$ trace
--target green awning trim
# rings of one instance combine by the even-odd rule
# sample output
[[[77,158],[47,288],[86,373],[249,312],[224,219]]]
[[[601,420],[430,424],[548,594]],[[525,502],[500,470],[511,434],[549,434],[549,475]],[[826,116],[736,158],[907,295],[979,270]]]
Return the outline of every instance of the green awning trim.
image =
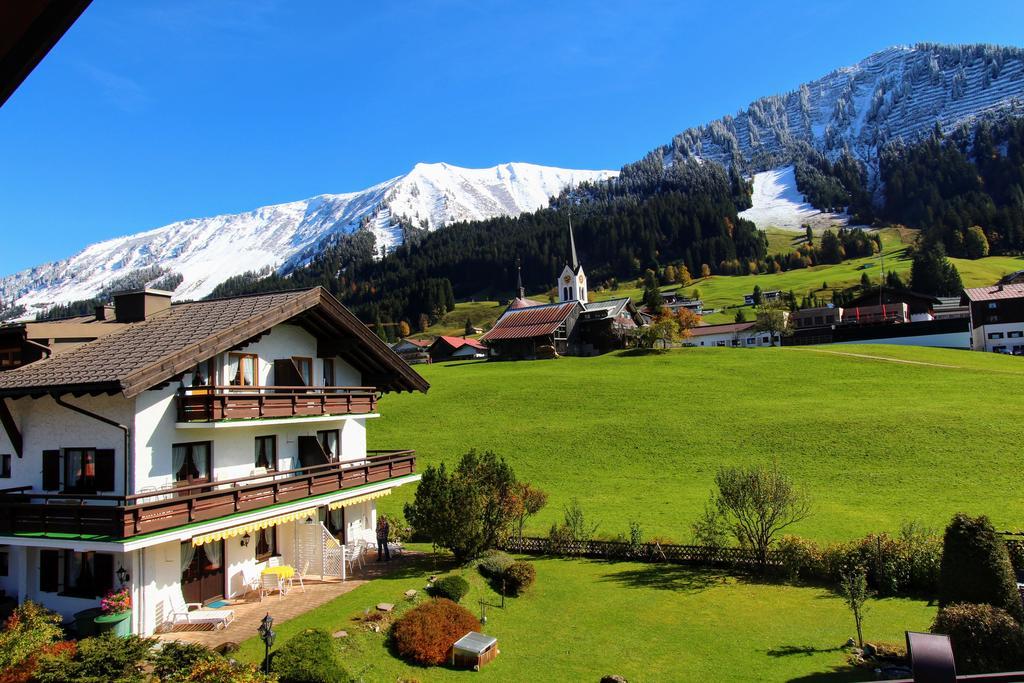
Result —
[[[125,538],[91,534],[78,534],[27,532],[17,532],[13,534],[0,534],[0,539],[7,537],[39,539],[66,540],[117,543],[123,544],[151,538],[166,534],[175,534],[186,530],[219,522],[223,522],[253,514],[252,510],[235,513],[217,518],[137,535]],[[299,504],[309,504],[336,495],[339,491],[334,491],[306,498],[289,501],[268,506],[259,510],[263,512],[269,512],[289,506]],[[407,483],[419,474],[415,473],[394,479],[390,483],[397,486]],[[375,482],[345,489],[346,492],[356,492],[379,484],[383,482]]]

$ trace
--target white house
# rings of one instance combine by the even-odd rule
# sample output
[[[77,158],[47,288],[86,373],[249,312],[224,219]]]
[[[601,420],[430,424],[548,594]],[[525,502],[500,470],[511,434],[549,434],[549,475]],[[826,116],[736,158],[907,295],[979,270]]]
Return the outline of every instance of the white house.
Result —
[[[416,480],[414,451],[368,451],[367,426],[376,416],[380,392],[426,390],[429,385],[330,294],[318,289],[171,305],[169,294],[144,290],[115,297],[118,321],[129,323],[120,331],[0,374],[0,477],[0,567],[7,566],[0,588],[19,600],[34,599],[66,616],[97,605],[102,594],[123,582],[132,591],[132,632],[149,635],[166,623],[172,610],[186,602],[207,603],[240,595],[271,557],[316,575],[338,574],[341,544],[374,536],[375,499]]]
[[[746,322],[711,325],[703,325],[690,329],[691,337],[685,341],[683,345],[701,347],[727,347],[731,348],[771,346],[774,335],[774,345],[780,345],[781,339],[778,332],[773,333],[755,330],[756,322]]]
[[[969,306],[970,314],[971,346],[973,350],[1020,355],[1024,355],[1024,284],[998,284],[987,287],[964,289],[960,304]]]

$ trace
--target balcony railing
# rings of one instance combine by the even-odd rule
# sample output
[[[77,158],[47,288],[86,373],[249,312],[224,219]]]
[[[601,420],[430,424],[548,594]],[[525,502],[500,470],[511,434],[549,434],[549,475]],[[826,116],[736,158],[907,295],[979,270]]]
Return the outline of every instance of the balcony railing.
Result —
[[[202,386],[179,388],[178,397],[178,422],[211,422],[225,420],[263,418],[285,418],[303,416],[315,416],[365,414],[376,410],[377,394],[374,387],[265,386]]]
[[[191,523],[207,521],[235,513],[251,511],[272,505],[409,475],[415,473],[415,450],[371,451],[365,460],[350,462],[336,462],[213,482],[176,487],[124,496],[80,494],[55,494],[34,492],[27,486],[0,490],[0,534],[29,533],[46,533],[101,536],[123,538],[169,529]]]

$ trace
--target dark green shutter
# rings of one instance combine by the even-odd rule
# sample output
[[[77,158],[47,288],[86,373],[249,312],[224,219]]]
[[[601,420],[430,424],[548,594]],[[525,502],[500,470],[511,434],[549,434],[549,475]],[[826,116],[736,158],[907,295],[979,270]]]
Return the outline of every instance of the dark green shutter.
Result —
[[[56,593],[58,590],[59,572],[59,551],[53,550],[39,550],[40,560],[39,590],[43,592]]]
[[[96,475],[95,479],[97,491],[113,491],[115,487],[115,472],[114,449],[97,449],[96,454]]]
[[[60,458],[61,454],[59,450],[47,450],[43,452],[42,489],[48,491],[57,491],[60,487]]]

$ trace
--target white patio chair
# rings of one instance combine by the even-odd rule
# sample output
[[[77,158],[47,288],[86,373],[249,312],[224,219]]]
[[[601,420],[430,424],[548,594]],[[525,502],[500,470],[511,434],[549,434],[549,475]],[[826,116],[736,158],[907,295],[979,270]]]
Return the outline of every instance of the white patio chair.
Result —
[[[261,602],[265,596],[269,595],[273,592],[277,590],[279,599],[285,595],[283,583],[278,575],[274,574],[261,574],[260,598]]]
[[[267,559],[266,564],[267,567],[277,567],[281,566],[282,562],[282,557],[278,555],[273,555]]]
[[[305,592],[303,580],[308,571],[310,563],[310,560],[306,559],[301,570],[296,572],[289,580],[289,587],[292,587],[294,582],[297,580],[299,582],[301,590]]]
[[[214,609],[204,608],[201,603],[186,603],[179,592],[172,590],[170,595],[171,609],[169,619],[173,625],[180,623],[192,624],[213,623],[217,629],[228,627],[234,618],[233,609]],[[190,609],[194,606],[198,609]]]
[[[243,583],[244,589],[243,598],[251,592],[260,593],[262,585],[261,579],[259,574],[260,573],[243,569]]]
[[[345,561],[348,566],[348,572],[351,574],[356,566],[361,565],[362,557],[361,559],[362,548],[357,544],[349,544],[345,546]]]

